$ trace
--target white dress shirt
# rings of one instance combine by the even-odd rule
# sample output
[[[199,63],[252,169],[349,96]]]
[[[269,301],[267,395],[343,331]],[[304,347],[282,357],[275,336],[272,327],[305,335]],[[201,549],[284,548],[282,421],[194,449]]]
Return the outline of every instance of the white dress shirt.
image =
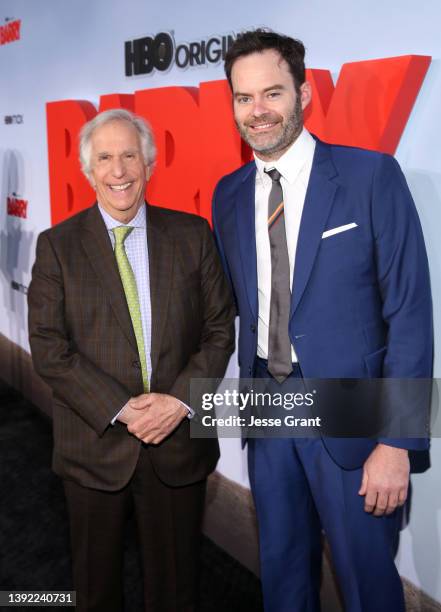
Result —
[[[315,141],[307,130],[303,129],[301,133],[289,149],[276,161],[265,162],[255,155],[255,161],[257,168],[255,190],[255,220],[259,314],[258,315],[258,345],[257,352],[258,356],[264,359],[268,359],[268,342],[271,294],[271,259],[267,220],[268,216],[268,202],[272,184],[271,178],[264,172],[275,167],[281,174],[280,182],[283,191],[285,223],[290,271],[290,286],[292,290],[296,249],[301,218],[312,165],[315,148]],[[297,363],[298,359],[292,346],[292,361]]]
[[[134,228],[126,238],[124,242],[124,247],[129,261],[135,277],[138,293],[145,351],[147,369],[149,381],[151,377],[151,331],[152,327],[151,314],[150,284],[149,273],[149,258],[147,244],[147,235],[146,206],[142,205],[139,209],[136,215],[128,224],[124,224],[116,220],[111,216],[98,204],[100,212],[107,228],[113,249],[115,248],[115,238],[112,230],[117,227],[122,226],[132,227]]]
[[[151,380],[152,369],[151,360],[151,344],[152,326],[150,284],[149,273],[149,258],[147,240],[147,229],[146,206],[142,205],[135,216],[128,224],[124,224],[116,220],[104,210],[98,202],[99,209],[109,234],[113,249],[115,248],[115,238],[112,230],[117,227],[122,226],[126,226],[134,228],[126,238],[124,242],[124,247],[136,280],[140,309],[144,341],[145,352],[147,369],[149,381]],[[181,402],[189,412],[188,417],[190,418],[194,415],[194,411],[188,406],[185,403]],[[111,421],[112,426],[114,424],[119,415],[127,404],[121,408]]]

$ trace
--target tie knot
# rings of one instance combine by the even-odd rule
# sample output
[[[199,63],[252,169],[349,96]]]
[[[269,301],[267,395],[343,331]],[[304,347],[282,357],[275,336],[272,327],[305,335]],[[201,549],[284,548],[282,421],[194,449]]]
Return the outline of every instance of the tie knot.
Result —
[[[282,176],[280,172],[275,168],[273,168],[268,170],[266,169],[265,168],[265,173],[267,173],[270,178],[271,178],[273,182],[277,182],[280,181],[281,176]]]
[[[113,235],[114,233],[115,241],[116,245],[122,245],[127,237],[131,232],[134,228],[131,226],[119,226],[112,229]]]

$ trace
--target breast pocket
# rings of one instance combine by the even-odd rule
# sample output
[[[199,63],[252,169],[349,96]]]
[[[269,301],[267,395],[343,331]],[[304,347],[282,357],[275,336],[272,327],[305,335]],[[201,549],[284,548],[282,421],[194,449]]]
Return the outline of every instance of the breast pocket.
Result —
[[[320,250],[323,251],[337,247],[347,247],[348,249],[355,244],[360,238],[361,233],[358,226],[321,239],[320,246]]]

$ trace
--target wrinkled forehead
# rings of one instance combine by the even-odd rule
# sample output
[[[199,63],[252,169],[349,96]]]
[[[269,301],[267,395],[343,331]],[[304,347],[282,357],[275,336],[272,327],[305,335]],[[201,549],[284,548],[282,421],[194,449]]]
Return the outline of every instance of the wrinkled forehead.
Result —
[[[96,128],[91,135],[91,146],[94,153],[109,149],[126,150],[140,150],[140,140],[138,132],[134,125],[130,122],[123,119],[116,119],[108,122]]]

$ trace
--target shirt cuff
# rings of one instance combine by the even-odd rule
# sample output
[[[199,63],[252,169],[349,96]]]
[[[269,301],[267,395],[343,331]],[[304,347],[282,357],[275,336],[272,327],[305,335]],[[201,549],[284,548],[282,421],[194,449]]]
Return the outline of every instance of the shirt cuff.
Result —
[[[181,400],[181,404],[187,409],[188,413],[187,417],[185,418],[191,419],[193,418],[195,413],[194,410],[187,405],[183,402]],[[128,405],[129,403],[128,401],[118,412],[113,418],[111,421],[111,425],[114,425],[116,420],[118,419],[118,417]]]
[[[117,420],[119,415],[123,412],[124,409],[128,406],[129,402],[127,402],[118,412],[113,418],[111,421],[111,425],[114,425],[116,420]]]
[[[181,400],[181,404],[187,409],[188,413],[188,414],[186,418],[191,419],[193,418],[195,414],[194,410],[187,405],[183,402]]]

